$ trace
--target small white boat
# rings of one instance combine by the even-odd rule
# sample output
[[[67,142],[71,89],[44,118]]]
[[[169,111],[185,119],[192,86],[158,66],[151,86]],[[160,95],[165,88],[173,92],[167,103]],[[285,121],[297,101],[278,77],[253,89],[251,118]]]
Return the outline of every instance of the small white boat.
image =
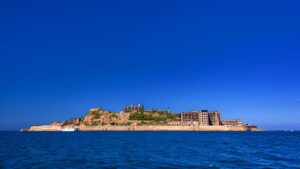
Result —
[[[60,131],[67,132],[72,132],[76,131],[76,129],[71,127],[68,127],[64,128]]]

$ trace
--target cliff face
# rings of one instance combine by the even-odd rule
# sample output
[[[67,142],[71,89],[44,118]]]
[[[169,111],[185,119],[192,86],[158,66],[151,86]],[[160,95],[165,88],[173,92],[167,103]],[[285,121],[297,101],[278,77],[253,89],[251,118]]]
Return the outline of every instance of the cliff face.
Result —
[[[84,117],[81,125],[88,126],[94,126],[111,125],[124,125],[128,123],[130,113],[116,113],[103,110],[99,108],[94,108],[96,109],[90,109],[90,110],[86,116]]]

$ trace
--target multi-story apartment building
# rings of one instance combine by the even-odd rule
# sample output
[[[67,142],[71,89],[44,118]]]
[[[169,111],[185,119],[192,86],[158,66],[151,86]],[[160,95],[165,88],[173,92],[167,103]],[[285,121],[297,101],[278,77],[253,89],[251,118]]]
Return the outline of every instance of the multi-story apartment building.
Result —
[[[213,125],[216,126],[221,125],[220,117],[220,113],[218,112],[210,112],[209,114],[208,112],[209,120],[209,125]]]
[[[218,112],[209,112],[206,110],[203,110],[199,111],[185,112],[181,113],[181,120],[182,124],[197,124],[201,126],[217,125],[221,125],[220,120],[220,113]]]
[[[198,115],[198,121],[199,125],[204,126],[208,126],[209,124],[209,113],[207,112],[199,112]]]

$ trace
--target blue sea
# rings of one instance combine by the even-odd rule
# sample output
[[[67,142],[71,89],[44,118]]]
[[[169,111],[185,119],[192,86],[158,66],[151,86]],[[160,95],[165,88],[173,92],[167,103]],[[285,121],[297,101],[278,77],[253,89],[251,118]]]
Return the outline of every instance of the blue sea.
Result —
[[[34,132],[0,132],[0,168],[8,168],[6,169],[19,168],[23,169],[30,168],[59,168],[63,169],[68,168],[86,168],[90,169],[107,168],[217,168],[281,168],[285,169],[290,168],[300,168],[300,132]]]

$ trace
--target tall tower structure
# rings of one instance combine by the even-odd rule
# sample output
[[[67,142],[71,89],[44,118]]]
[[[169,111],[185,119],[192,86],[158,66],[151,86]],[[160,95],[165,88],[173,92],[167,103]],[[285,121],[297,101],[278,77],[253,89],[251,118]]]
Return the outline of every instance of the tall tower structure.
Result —
[[[200,126],[208,126],[209,124],[209,117],[208,112],[199,112],[198,115],[198,121]]]
[[[219,112],[211,112],[208,114],[209,118],[209,125],[215,125],[213,126],[221,125],[220,114]]]

